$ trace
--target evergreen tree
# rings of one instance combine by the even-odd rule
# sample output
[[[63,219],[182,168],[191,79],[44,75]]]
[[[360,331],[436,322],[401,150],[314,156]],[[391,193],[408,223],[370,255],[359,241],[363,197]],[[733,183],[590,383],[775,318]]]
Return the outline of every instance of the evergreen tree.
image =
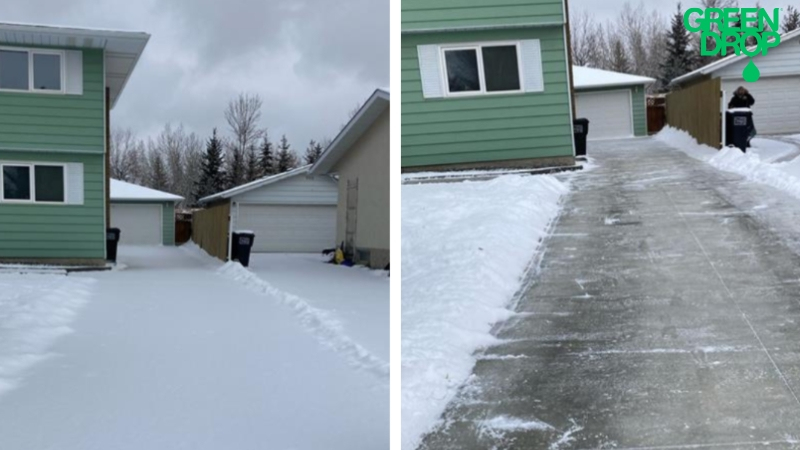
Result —
[[[247,170],[246,169],[245,152],[241,149],[240,149],[234,145],[231,149],[229,164],[227,171],[228,176],[227,181],[227,189],[233,188],[244,184]]]
[[[222,144],[217,135],[217,131],[215,127],[212,135],[207,144],[205,152],[202,157],[201,170],[200,177],[195,187],[196,197],[198,199],[221,192],[224,188],[225,180],[225,174],[223,169],[224,163]]]
[[[265,131],[259,155],[259,173],[261,177],[272,175],[275,173],[275,157],[273,151],[273,145],[269,140],[269,138]]]
[[[319,159],[323,152],[323,148],[322,145],[314,140],[311,140],[304,156],[305,164],[312,164],[316,163]]]
[[[627,52],[622,41],[619,39],[615,39],[612,44],[610,64],[610,70],[615,72],[624,73],[629,73],[631,70],[631,65],[627,55]]]
[[[283,135],[279,144],[277,154],[277,161],[276,165],[277,173],[281,173],[286,172],[296,167],[297,167],[297,157],[291,149],[287,139],[285,135]]]
[[[781,29],[783,33],[788,33],[795,30],[800,29],[800,10],[789,4],[785,11],[785,16],[782,22]]]
[[[246,172],[245,176],[246,182],[254,181],[262,176],[260,176],[259,159],[256,150],[255,146],[251,145],[248,149],[246,155],[246,159],[245,163],[246,167]]]
[[[671,22],[671,28],[667,35],[667,58],[661,66],[661,73],[660,80],[665,87],[674,79],[691,71],[694,63],[690,47],[690,36],[683,23],[683,14],[681,4],[678,2],[678,9]]]
[[[150,180],[149,187],[153,188],[153,189],[165,191],[169,189],[169,177],[163,160],[160,154],[154,152],[151,155]]]

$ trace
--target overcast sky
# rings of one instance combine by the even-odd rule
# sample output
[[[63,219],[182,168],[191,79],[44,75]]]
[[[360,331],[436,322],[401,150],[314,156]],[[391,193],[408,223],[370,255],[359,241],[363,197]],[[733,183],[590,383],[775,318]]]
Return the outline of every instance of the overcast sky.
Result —
[[[641,3],[645,6],[648,11],[655,9],[661,13],[667,21],[668,16],[675,13],[679,1],[676,0],[569,0],[570,14],[581,11],[589,11],[597,20],[602,20],[615,19],[626,4],[637,6]],[[783,8],[790,4],[797,6],[797,0],[761,0],[760,3],[762,8]],[[684,11],[688,8],[693,7],[697,7],[701,4],[699,0],[683,0],[681,3]],[[755,7],[757,0],[739,0],[739,7]]]
[[[303,150],[310,139],[333,138],[352,110],[377,88],[389,86],[389,0],[68,0],[3,0],[2,21],[140,31],[151,33],[151,39],[125,90],[112,113],[112,126],[128,127],[141,136],[154,135],[167,123],[180,123],[204,137],[209,136],[213,127],[225,129],[223,111],[228,101],[240,92],[258,93],[264,101],[263,126],[268,127],[274,141],[285,132],[295,149]]]

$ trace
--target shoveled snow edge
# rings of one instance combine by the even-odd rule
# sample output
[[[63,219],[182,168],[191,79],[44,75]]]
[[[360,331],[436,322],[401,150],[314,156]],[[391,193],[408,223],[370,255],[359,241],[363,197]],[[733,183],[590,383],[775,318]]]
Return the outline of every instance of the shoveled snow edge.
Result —
[[[800,179],[782,170],[783,164],[772,164],[762,161],[758,156],[748,153],[743,153],[737,148],[725,148],[719,151],[709,146],[700,144],[690,135],[685,131],[667,126],[654,138],[685,153],[689,156],[706,163],[720,170],[738,174],[753,182],[764,184],[788,193],[795,197],[800,198]]]
[[[389,363],[375,356],[362,346],[346,335],[341,324],[328,312],[313,306],[306,300],[296,295],[281,290],[249,271],[237,262],[228,262],[217,270],[218,274],[242,285],[254,292],[276,299],[282,304],[292,309],[304,327],[317,338],[320,343],[345,357],[350,365],[358,369],[372,373],[379,378],[388,380],[390,372]]]

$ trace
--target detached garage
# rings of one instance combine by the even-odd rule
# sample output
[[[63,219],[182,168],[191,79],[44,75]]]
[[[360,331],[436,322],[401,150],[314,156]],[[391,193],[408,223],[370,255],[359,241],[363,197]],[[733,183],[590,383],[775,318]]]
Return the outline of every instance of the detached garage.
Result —
[[[110,199],[111,209],[110,214],[111,226],[121,230],[120,241],[121,245],[148,245],[157,246],[161,245],[170,246],[175,245],[174,227],[175,223],[175,204],[183,200],[183,197],[121,181],[112,179],[110,187]]]
[[[221,259],[228,259],[230,235],[233,231],[242,230],[255,232],[254,252],[269,253],[316,253],[336,246],[336,231],[338,187],[334,179],[327,177],[309,177],[309,165],[287,172],[265,178],[198,200],[207,209],[194,214],[194,241],[210,254]]]
[[[781,35],[781,42],[777,47],[769,49],[768,55],[758,54],[752,58],[753,63],[757,66],[760,72],[760,78],[754,82],[745,82],[742,75],[744,69],[751,59],[745,55],[732,55],[714,62],[673,80],[672,84],[674,89],[684,88],[707,79],[720,79],[725,109],[738,86],[743,86],[753,95],[755,102],[752,108],[754,122],[759,135],[781,134],[793,134],[800,133],[800,29]]]
[[[646,87],[656,81],[651,78],[585,67],[573,66],[576,112],[578,118],[587,118],[590,122],[588,140],[628,138],[647,135],[646,96]]]

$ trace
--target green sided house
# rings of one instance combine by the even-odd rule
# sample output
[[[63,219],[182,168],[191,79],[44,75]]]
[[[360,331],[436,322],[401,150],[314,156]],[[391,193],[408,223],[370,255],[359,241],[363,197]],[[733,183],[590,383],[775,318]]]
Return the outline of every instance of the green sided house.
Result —
[[[402,0],[402,169],[408,171],[497,167],[524,167],[574,165],[572,121],[571,70],[568,55],[567,10],[566,0],[523,0],[499,3],[493,0],[474,0],[458,2],[451,0]]]
[[[111,31],[0,23],[0,261],[70,264],[102,264],[105,259],[106,228],[110,225],[109,211],[108,144],[109,115],[128,80],[149,38],[147,33]]]

